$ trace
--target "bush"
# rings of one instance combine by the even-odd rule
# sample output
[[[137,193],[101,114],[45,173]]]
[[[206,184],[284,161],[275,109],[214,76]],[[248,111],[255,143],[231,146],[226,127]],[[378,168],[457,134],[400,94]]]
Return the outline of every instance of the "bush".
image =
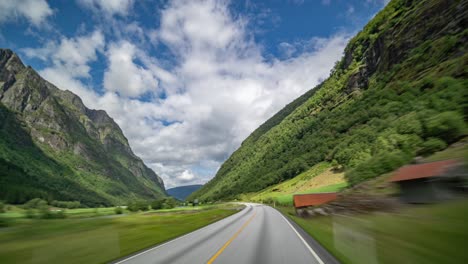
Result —
[[[160,199],[153,201],[151,204],[151,208],[155,210],[161,209],[163,208],[163,204],[165,200],[166,199]]]
[[[33,199],[32,199],[25,204],[24,203],[24,208],[27,209],[39,209],[45,207],[43,206],[47,206],[47,202],[46,201],[39,198],[35,198]]]
[[[114,210],[116,214],[123,214],[123,208],[119,206],[116,206]]]
[[[149,210],[149,204],[147,202],[143,201],[133,201],[128,205],[127,209],[132,212],[136,212],[142,210],[140,211],[145,211]]]
[[[401,134],[411,134],[422,135],[423,131],[423,128],[421,122],[419,121],[417,113],[413,112],[399,118],[396,123],[396,128],[398,133]]]
[[[36,213],[35,210],[34,210],[30,208],[28,208],[25,212],[25,217],[28,218],[34,218],[36,217]]]
[[[418,152],[418,154],[423,155],[428,155],[433,153],[437,151],[445,149],[447,146],[447,145],[443,140],[436,138],[429,138],[428,140],[423,143],[422,144],[421,148]]]
[[[163,206],[164,209],[168,209],[175,208],[177,205],[177,200],[171,197],[169,198],[167,198],[164,203]]]
[[[164,198],[156,200],[151,203],[151,208],[155,210],[162,209],[169,209],[173,208],[177,206],[177,200],[171,197],[167,198]]]
[[[42,208],[40,211],[40,215],[39,213],[40,218],[45,219],[61,219],[66,218],[66,215],[64,210],[51,211],[47,208]]]
[[[1,200],[0,203],[0,213],[5,213],[5,205]]]
[[[458,138],[464,133],[465,125],[463,117],[458,112],[448,111],[431,117],[426,121],[427,136],[440,138],[449,143],[454,141]]]
[[[4,217],[0,217],[0,227],[6,227],[10,225],[11,221],[9,218]]]
[[[367,162],[362,163],[355,168],[347,172],[345,176],[349,184],[354,185],[365,180],[376,177],[380,175],[394,170],[408,162],[411,158],[411,156],[401,151],[389,153],[382,153],[375,156]]]
[[[51,202],[51,206],[52,205],[56,207],[65,208],[69,209],[80,208],[81,207],[81,203],[78,201],[57,201],[55,200]]]

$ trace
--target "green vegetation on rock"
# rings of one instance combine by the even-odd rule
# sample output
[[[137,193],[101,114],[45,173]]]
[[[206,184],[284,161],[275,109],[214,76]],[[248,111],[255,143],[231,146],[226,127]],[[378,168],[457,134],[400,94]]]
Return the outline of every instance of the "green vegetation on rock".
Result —
[[[465,23],[468,7],[467,1],[451,1],[431,0],[415,1],[393,0],[366,25],[347,45],[344,56],[335,66],[328,79],[287,106],[252,133],[221,167],[213,179],[187,198],[191,199],[198,198],[203,201],[241,198],[240,194],[256,192],[297,176],[320,162],[330,162],[344,169],[347,180],[351,185],[393,170],[409,161],[417,155],[428,155],[460,139],[466,132],[466,122],[468,118],[468,83],[467,79],[468,57],[466,51],[468,40],[468,32]]]
[[[86,108],[79,97],[68,91],[60,90],[40,77],[32,68],[24,66],[16,54],[10,50],[0,49],[0,199],[15,204],[24,203],[34,198],[41,198],[50,202],[54,201],[69,202],[77,201],[86,206],[120,205],[132,200],[141,199],[152,200],[166,196],[162,180],[133,153],[119,126],[103,110],[93,110]]]

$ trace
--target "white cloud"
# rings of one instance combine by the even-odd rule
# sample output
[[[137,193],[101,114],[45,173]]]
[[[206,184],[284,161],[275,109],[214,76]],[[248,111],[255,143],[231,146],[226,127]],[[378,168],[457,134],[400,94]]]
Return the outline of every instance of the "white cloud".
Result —
[[[92,34],[47,45],[41,49],[25,50],[28,55],[52,60],[54,65],[39,72],[62,89],[69,89],[78,94],[88,107],[105,109],[120,126],[129,140],[132,149],[139,156],[164,179],[167,188],[183,184],[202,183],[210,179],[222,163],[254,129],[287,104],[326,78],[335,61],[340,58],[348,38],[347,34],[340,34],[326,38],[314,38],[303,42],[282,44],[295,48],[293,53],[287,54],[282,58],[265,59],[261,45],[256,44],[246,26],[250,22],[242,16],[232,17],[226,1],[175,1],[169,3],[161,13],[161,27],[149,30],[153,44],[168,46],[176,62],[170,68],[162,66],[156,56],[151,56],[133,36],[140,31],[136,25],[129,27],[133,37],[122,35],[119,41],[104,45]],[[89,75],[89,63],[95,60],[97,51],[106,56],[108,64],[103,79],[105,95],[98,95],[79,79]],[[135,98],[147,93],[164,93],[165,97],[142,101]],[[54,49],[67,48],[84,52],[73,53],[49,52]],[[89,40],[79,42],[80,37]]]
[[[126,41],[124,41],[118,44],[111,44],[107,52],[109,63],[108,71],[105,72],[104,77],[104,88],[108,91],[115,91],[124,96],[135,97],[139,96],[149,91],[155,91],[158,86],[158,81],[152,71],[142,66],[136,64],[134,60],[138,58],[137,53],[139,53],[141,57],[142,52],[138,52],[136,47],[132,44]]]
[[[65,71],[72,77],[84,77],[89,78],[90,76],[89,72],[90,70],[88,63],[97,59],[97,51],[102,51],[104,47],[105,41],[103,34],[99,31],[95,31],[88,35],[80,36],[73,38],[68,38],[62,37],[59,42],[49,42],[44,47],[38,48],[27,48],[22,50],[28,57],[41,59],[45,61],[51,61],[54,68],[61,71]]]
[[[126,131],[132,130],[129,137],[134,150],[149,164],[160,164],[152,167],[164,177],[169,186],[180,184],[178,176],[184,171],[197,166],[210,168],[212,175],[202,177],[194,171],[195,179],[206,181],[209,176],[213,176],[214,170],[239,146],[243,139],[264,121],[288,103],[326,78],[335,61],[340,58],[348,38],[346,34],[325,38],[315,38],[301,44],[300,53],[293,58],[268,62],[261,52],[261,47],[254,43],[245,28],[246,22],[242,17],[235,19],[229,13],[226,3],[217,1],[174,1],[162,12],[161,26],[155,34],[159,42],[168,46],[178,60],[178,65],[172,72],[175,81],[169,84],[162,80],[159,87],[165,90],[168,98],[156,104],[152,112],[146,112],[146,117],[151,116],[157,120],[175,120],[179,122],[166,126],[158,126],[144,134],[133,129],[122,129]],[[204,162],[210,162],[211,166],[199,165]],[[147,127],[151,127],[151,122],[144,121]]]
[[[188,182],[194,179],[195,177],[195,176],[192,172],[188,170],[184,170],[181,175],[177,177],[180,181],[187,182]]]
[[[39,26],[45,22],[47,18],[53,14],[53,11],[45,0],[2,0],[0,3],[0,23],[17,19],[17,18],[22,17],[26,18],[29,22],[36,26]]]
[[[123,16],[128,14],[133,5],[134,0],[76,0],[79,4],[93,11],[94,12],[103,14],[108,16],[112,16],[117,14]]]

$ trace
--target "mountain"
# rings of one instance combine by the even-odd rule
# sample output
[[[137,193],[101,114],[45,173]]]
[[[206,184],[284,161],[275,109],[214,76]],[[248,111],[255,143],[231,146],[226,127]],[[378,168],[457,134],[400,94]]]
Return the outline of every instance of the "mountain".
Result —
[[[214,178],[189,197],[205,200],[233,199],[243,193],[254,192],[294,177],[323,161],[330,162],[335,168],[344,169],[347,181],[352,185],[390,171],[408,162],[416,155],[426,155],[441,149],[460,138],[465,133],[468,112],[467,81],[468,57],[466,52],[468,40],[468,0],[393,0],[380,12],[348,43],[342,59],[336,63],[328,79],[287,106],[254,131],[222,165]]]
[[[5,200],[10,203],[22,203],[32,198],[38,197],[50,200],[77,201],[89,206],[121,204],[131,199],[147,199],[166,196],[163,181],[134,154],[120,128],[105,111],[88,109],[78,96],[69,91],[61,90],[43,79],[30,67],[24,66],[18,56],[9,49],[0,49],[0,200]]]
[[[175,198],[183,201],[184,200],[192,193],[202,187],[204,185],[189,185],[187,186],[181,186],[168,189],[166,191],[169,195]]]

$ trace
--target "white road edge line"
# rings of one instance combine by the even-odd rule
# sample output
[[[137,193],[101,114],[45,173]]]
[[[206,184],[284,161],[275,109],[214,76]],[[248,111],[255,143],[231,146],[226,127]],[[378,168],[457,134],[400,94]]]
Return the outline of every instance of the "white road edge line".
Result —
[[[114,263],[115,264],[120,264],[128,261],[129,260],[146,253],[148,252],[164,246],[171,243],[183,238],[187,236],[205,229],[209,227],[213,224],[219,223],[219,222],[228,218],[230,217],[228,217],[223,219],[215,223],[213,223],[199,229],[195,230],[191,232],[169,241],[154,247],[148,249],[135,255],[129,257]],[[239,212],[237,213],[239,213],[248,208],[250,206],[246,206],[244,209]],[[234,214],[231,216],[235,215],[237,214]]]
[[[308,249],[315,258],[320,264],[324,264],[324,263],[320,258],[318,255],[309,245],[299,233],[291,224],[282,214],[278,212],[281,216],[287,223]]]

